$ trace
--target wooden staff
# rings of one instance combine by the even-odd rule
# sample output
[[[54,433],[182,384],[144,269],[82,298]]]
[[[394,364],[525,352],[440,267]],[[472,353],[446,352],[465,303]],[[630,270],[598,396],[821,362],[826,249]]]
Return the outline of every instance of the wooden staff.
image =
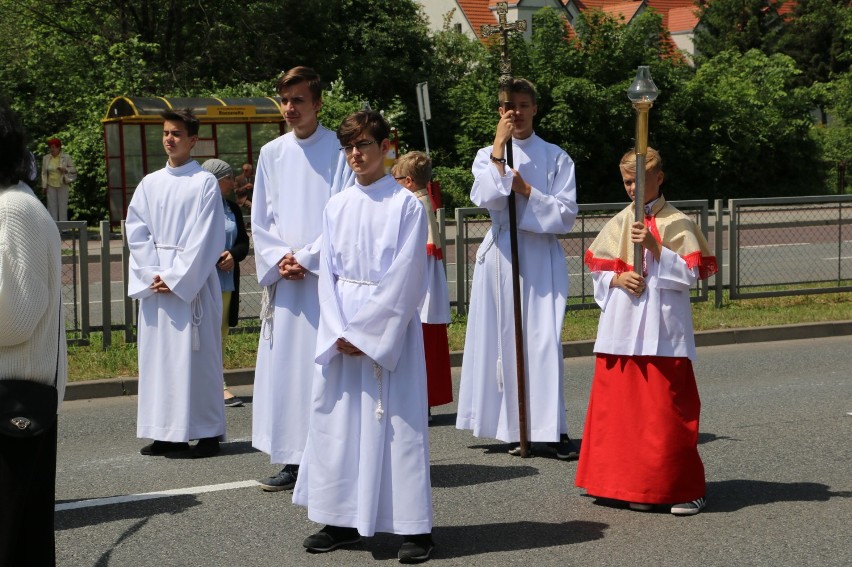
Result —
[[[520,434],[520,451],[522,457],[529,457],[529,442],[527,428],[526,385],[525,360],[521,304],[521,298],[515,192],[511,191],[508,198],[510,245],[512,273],[517,379],[519,428]],[[488,37],[497,33],[501,34],[502,49],[500,67],[501,74],[500,79],[499,100],[504,111],[512,109],[511,94],[512,79],[508,40],[510,32],[521,32],[526,30],[526,20],[519,20],[511,24],[507,23],[508,2],[498,2],[496,9],[498,16],[498,25],[481,25],[481,37]],[[513,165],[512,143],[510,138],[505,147],[506,167],[511,169]]]

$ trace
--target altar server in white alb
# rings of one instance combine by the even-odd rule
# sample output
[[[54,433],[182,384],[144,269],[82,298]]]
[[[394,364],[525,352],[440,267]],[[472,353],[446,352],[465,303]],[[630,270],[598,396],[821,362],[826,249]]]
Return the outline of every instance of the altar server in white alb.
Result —
[[[263,289],[262,318],[254,385],[252,445],[270,456],[272,463],[285,465],[278,473],[259,482],[264,491],[279,491],[292,488],[295,484],[307,434],[311,386],[315,370],[314,354],[319,314],[317,290],[322,212],[330,197],[345,187],[353,178],[334,133],[319,124],[317,114],[322,106],[320,76],[308,67],[294,67],[278,79],[276,90],[281,100],[281,111],[291,131],[262,147],[259,158],[254,188],[251,222],[258,280]]]
[[[303,542],[308,551],[323,552],[358,542],[361,536],[372,536],[379,531],[404,535],[398,558],[403,562],[427,561],[433,548],[426,375],[419,307],[427,288],[426,265],[427,220],[422,206],[414,195],[400,187],[392,177],[384,174],[384,157],[389,148],[389,126],[378,112],[361,110],[344,119],[337,133],[357,182],[330,200],[324,214],[319,294],[321,315],[316,352],[320,369],[314,384],[310,408],[308,440],[294,494],[294,503],[307,507],[309,519],[327,526]]]
[[[128,296],[140,300],[138,331],[139,381],[137,437],[155,440],[140,451],[144,455],[157,455],[188,449],[188,440],[199,439],[198,444],[192,448],[192,457],[209,457],[219,452],[219,442],[225,436],[225,420],[221,389],[223,378],[221,335],[222,302],[216,263],[225,245],[224,215],[221,195],[216,178],[191,159],[190,154],[197,140],[199,121],[189,110],[164,112],[163,143],[168,159],[167,167],[143,177],[130,202],[125,225],[130,253]]]
[[[511,87],[512,110],[501,109],[493,145],[479,150],[472,168],[475,180],[470,197],[475,204],[488,209],[493,225],[477,251],[459,394],[457,428],[472,430],[474,435],[514,443],[520,441],[509,224],[508,195],[515,192],[527,385],[527,417],[529,441],[548,443],[544,447],[563,459],[577,457],[577,449],[567,436],[566,410],[563,395],[563,360],[561,344],[561,331],[568,291],[568,278],[564,253],[556,237],[571,230],[577,214],[574,162],[562,149],[539,138],[533,131],[533,119],[537,111],[535,87],[526,79],[514,78]],[[512,140],[514,169],[506,167],[505,144]],[[509,453],[521,454],[516,446]]]
[[[675,516],[697,515],[705,506],[705,473],[697,447],[701,404],[692,364],[696,353],[689,292],[699,279],[706,279],[718,271],[717,261],[697,224],[665,200],[661,185],[664,179],[661,154],[648,146],[645,172],[637,172],[636,153],[627,151],[620,163],[621,178],[628,196],[634,201],[638,175],[645,175],[644,222],[636,222],[633,203],[608,222],[586,252],[585,262],[593,276],[595,300],[602,310],[595,344],[596,362],[583,435],[582,451],[575,482],[592,496],[626,501],[631,510],[648,511],[659,505],[666,505]],[[643,265],[634,267],[633,246],[642,243]]]

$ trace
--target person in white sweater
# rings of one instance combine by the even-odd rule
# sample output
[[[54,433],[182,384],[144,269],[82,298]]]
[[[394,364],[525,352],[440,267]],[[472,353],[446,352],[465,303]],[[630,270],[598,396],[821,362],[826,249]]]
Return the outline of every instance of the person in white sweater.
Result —
[[[59,401],[63,398],[67,376],[65,335],[61,309],[61,244],[58,229],[45,208],[25,183],[30,165],[30,155],[24,144],[24,132],[19,120],[8,107],[0,102],[0,380],[21,379],[56,385]],[[55,422],[43,435],[27,438],[12,438],[0,434],[0,565],[53,565],[55,561],[54,518],[57,430]]]

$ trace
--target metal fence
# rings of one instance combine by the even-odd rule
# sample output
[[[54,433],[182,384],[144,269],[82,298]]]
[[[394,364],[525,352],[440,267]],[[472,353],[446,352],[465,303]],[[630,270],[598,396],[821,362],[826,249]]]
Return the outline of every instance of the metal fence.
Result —
[[[852,291],[852,196],[804,197],[751,199],[736,199],[729,201],[730,221],[730,267],[729,294],[731,299]]]
[[[716,201],[712,209],[702,200],[672,202],[698,224],[716,254],[719,271],[713,278],[697,283],[692,292],[692,301],[707,301],[711,287],[715,287],[716,304],[721,305],[724,288],[728,289],[730,299],[852,291],[852,196],[730,200],[726,212],[721,201]],[[136,304],[126,296],[126,287],[129,253],[126,245],[119,234],[111,234],[108,221],[101,223],[100,231],[90,234],[84,222],[58,223],[63,235],[63,302],[69,341],[87,343],[91,330],[104,331],[104,348],[108,348],[112,330],[123,330],[127,342],[135,341]],[[447,223],[442,210],[438,214],[451,301],[460,314],[467,313],[477,248],[490,227],[486,209],[463,208],[455,210],[455,222]],[[583,263],[583,255],[606,221],[624,207],[626,203],[582,204],[572,232],[558,237],[565,254],[570,283],[568,309],[595,308],[591,276]],[[259,330],[261,290],[257,282],[254,253],[251,247],[249,255],[240,265],[240,325],[231,332]]]
[[[596,307],[591,276],[583,261],[585,252],[608,220],[625,207],[627,203],[579,204],[579,213],[571,232],[557,237],[565,255],[569,279],[568,309],[574,310]],[[486,209],[482,208],[456,208],[455,223],[456,228],[455,251],[456,265],[454,287],[453,304],[461,315],[467,312],[477,249],[491,226]],[[678,201],[672,203],[696,222],[707,237],[709,229],[709,214],[707,202],[700,200]],[[694,300],[707,300],[709,287],[707,280],[698,283],[693,293]]]

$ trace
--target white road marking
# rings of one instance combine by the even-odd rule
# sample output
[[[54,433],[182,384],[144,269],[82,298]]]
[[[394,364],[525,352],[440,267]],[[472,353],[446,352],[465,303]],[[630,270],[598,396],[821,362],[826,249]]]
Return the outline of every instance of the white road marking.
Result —
[[[750,249],[773,248],[789,247],[802,246],[808,246],[813,244],[811,243],[804,242],[802,243],[797,243],[775,244],[755,245],[743,246],[740,248],[745,249]]]
[[[139,494],[135,494],[111,497],[90,499],[59,504],[55,506],[55,512],[63,511],[140,501],[175,496],[199,494],[250,487],[260,485],[256,480],[250,480],[222,484],[183,488]]]

